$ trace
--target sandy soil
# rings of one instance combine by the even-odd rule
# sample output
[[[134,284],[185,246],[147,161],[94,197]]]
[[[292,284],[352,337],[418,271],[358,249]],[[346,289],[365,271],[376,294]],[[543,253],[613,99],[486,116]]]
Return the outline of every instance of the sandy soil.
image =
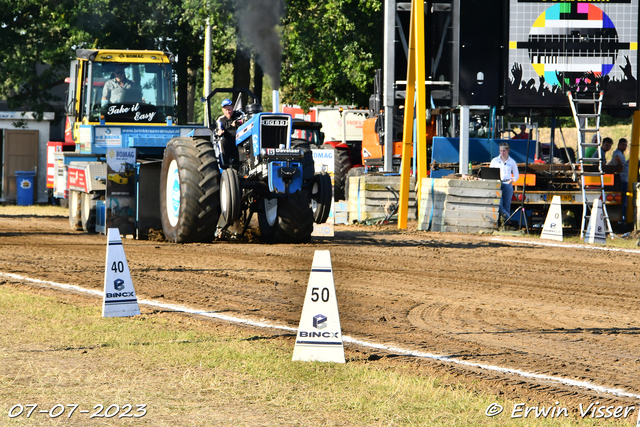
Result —
[[[177,245],[164,242],[124,240],[124,247],[139,299],[151,298],[258,320],[264,319],[297,328],[315,249],[331,250],[343,334],[366,340],[477,362],[584,381],[640,395],[640,286],[636,275],[640,253],[603,251],[565,247],[548,247],[499,241],[493,236],[443,234],[412,231],[416,225],[411,223],[406,233],[391,227],[338,226],[335,239],[300,245],[268,245],[253,243],[224,243]],[[107,237],[70,231],[67,219],[52,217],[0,216],[0,271],[102,290]],[[566,402],[584,403],[597,397],[601,402],[636,403],[634,399],[448,363],[392,355],[377,350],[350,346],[349,353],[358,352],[373,361],[424,364],[432,371],[453,374],[492,392],[554,404],[559,397]]]

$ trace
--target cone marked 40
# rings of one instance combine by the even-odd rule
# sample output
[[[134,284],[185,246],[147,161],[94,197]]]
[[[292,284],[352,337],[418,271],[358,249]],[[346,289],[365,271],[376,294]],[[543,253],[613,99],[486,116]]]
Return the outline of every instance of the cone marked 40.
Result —
[[[115,228],[109,228],[107,235],[107,249],[104,282],[103,317],[126,317],[140,314],[138,303],[121,239],[119,229]]]

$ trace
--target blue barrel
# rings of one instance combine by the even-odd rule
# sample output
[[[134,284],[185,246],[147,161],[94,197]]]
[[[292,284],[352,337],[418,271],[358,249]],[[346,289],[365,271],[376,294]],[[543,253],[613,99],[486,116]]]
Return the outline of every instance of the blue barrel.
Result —
[[[16,178],[17,192],[17,205],[22,206],[29,206],[33,205],[34,201],[34,182],[36,173],[32,171],[16,171],[15,174]]]

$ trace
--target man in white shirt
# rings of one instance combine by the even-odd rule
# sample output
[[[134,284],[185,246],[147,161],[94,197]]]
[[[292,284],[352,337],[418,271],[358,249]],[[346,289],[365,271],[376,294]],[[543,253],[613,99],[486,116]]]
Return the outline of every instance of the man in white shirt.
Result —
[[[511,202],[514,192],[513,183],[519,179],[518,167],[516,163],[509,155],[510,148],[507,143],[499,143],[499,149],[500,155],[492,159],[489,167],[496,168],[500,168],[501,185],[502,195],[499,210],[503,223],[511,214]]]

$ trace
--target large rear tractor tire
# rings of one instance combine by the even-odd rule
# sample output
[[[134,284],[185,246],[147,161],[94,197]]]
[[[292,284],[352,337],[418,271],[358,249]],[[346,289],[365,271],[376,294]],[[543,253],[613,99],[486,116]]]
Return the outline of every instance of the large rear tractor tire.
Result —
[[[313,177],[311,187],[311,206],[313,214],[313,219],[315,223],[320,224],[325,223],[329,215],[331,208],[331,204],[333,200],[331,178],[327,173],[324,172],[320,173],[316,173]]]
[[[211,144],[206,140],[201,140],[185,137],[177,137],[169,141],[165,150],[162,164],[160,184],[160,199],[161,217],[164,233],[167,240],[177,243],[204,242],[212,241],[220,213],[220,205],[219,184],[220,174],[217,161]]]
[[[81,193],[74,190],[70,190],[69,193],[68,205],[69,209],[69,223],[71,230],[76,230],[74,231],[82,230],[81,204]]]
[[[97,196],[89,193],[81,193],[81,219],[82,229],[87,233],[94,233],[96,224],[96,211],[97,213],[96,205]]]
[[[240,219],[241,211],[242,213],[241,198],[241,193],[238,175],[235,169],[229,168],[222,171],[220,182],[220,200],[221,214],[224,221],[227,225],[231,225]]]

